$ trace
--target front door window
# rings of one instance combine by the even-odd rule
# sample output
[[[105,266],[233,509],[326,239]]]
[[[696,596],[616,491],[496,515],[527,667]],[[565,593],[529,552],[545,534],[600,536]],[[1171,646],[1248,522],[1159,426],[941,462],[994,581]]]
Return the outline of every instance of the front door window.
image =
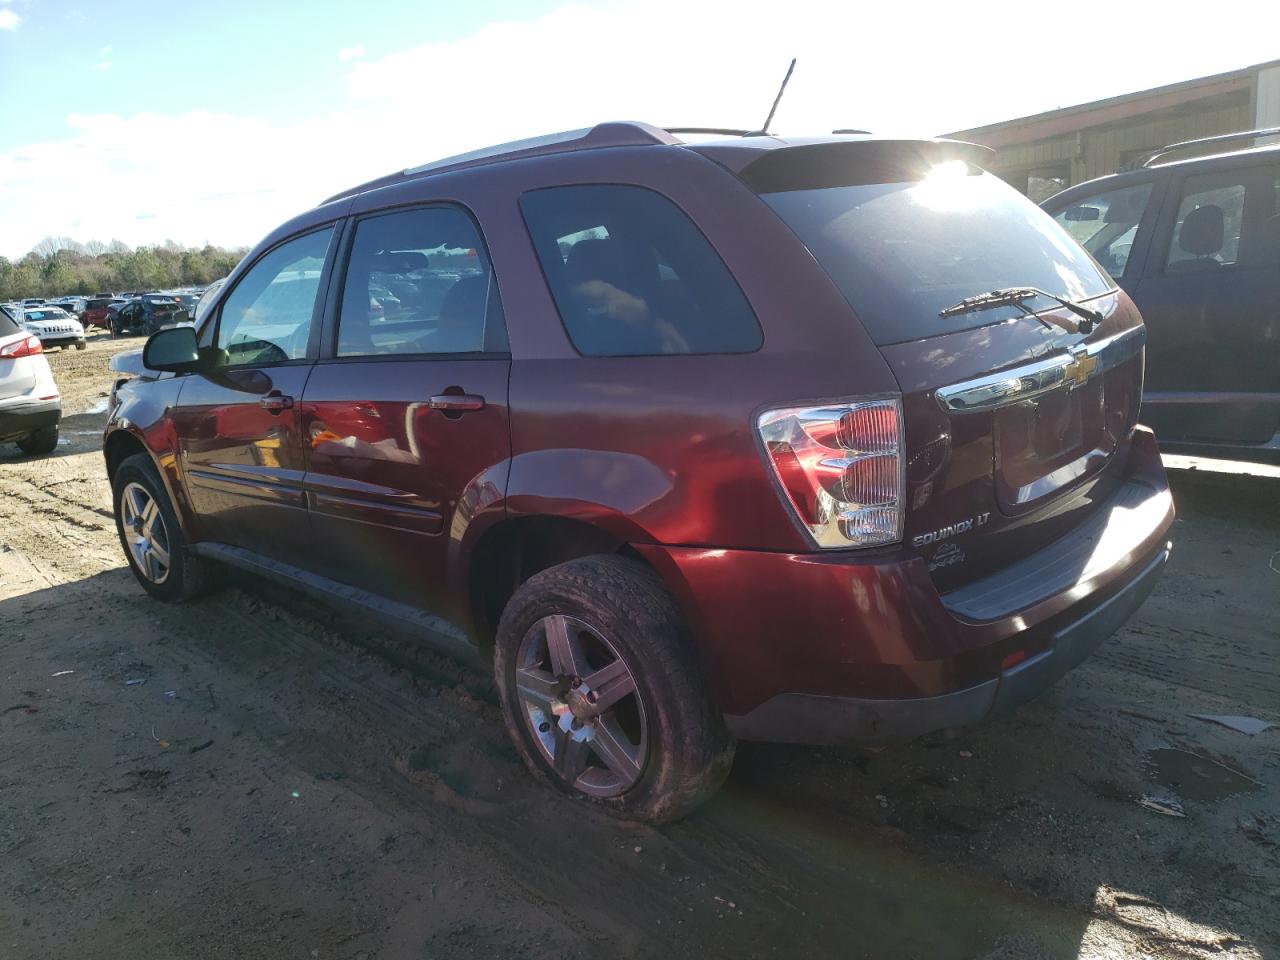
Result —
[[[329,227],[286,242],[268,253],[246,273],[223,303],[215,343],[222,351],[223,366],[262,366],[305,358],[315,317],[320,282],[333,229]]]
[[[1152,183],[1143,183],[1108,191],[1077,201],[1055,215],[1055,220],[1096,259],[1112,278],[1119,279],[1126,269],[1136,234],[1145,212],[1152,189]]]

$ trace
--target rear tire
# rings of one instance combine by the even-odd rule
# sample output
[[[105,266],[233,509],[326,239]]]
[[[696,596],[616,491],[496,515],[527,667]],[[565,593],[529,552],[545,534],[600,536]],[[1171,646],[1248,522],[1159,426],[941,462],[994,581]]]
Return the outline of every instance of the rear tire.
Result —
[[[159,474],[150,457],[144,454],[136,454],[123,461],[117,469],[112,481],[114,511],[119,538],[131,570],[142,587],[152,596],[161,600],[179,602],[196,598],[216,586],[216,572],[208,562],[192,554]]]
[[[507,728],[529,770],[563,792],[588,799],[621,817],[654,822],[674,821],[692,811],[720,787],[731,767],[735,746],[712,699],[679,610],[661,580],[642,563],[609,554],[570,561],[538,573],[517,590],[502,613],[496,639],[495,675]]]
[[[52,453],[57,447],[59,435],[58,426],[54,426],[43,428],[18,441],[17,444],[25,455],[46,455]]]
[[[77,341],[75,347],[77,351],[86,349],[87,345],[85,341]]]

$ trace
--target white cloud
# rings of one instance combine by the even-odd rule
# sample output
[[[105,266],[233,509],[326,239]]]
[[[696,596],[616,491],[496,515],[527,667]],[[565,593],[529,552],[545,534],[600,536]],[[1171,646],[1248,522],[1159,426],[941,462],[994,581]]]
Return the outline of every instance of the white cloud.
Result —
[[[95,64],[95,69],[104,72],[110,69],[114,64],[110,61],[102,61]]]
[[[105,58],[111,54],[113,48],[109,45],[100,48],[98,52],[99,58]]]
[[[281,221],[338,190],[381,174],[492,143],[615,119],[641,119],[664,124],[754,127],[763,121],[791,55],[800,59],[773,129],[816,134],[844,127],[929,135],[1214,72],[1268,58],[1266,31],[1240,37],[1230,50],[1204,47],[1195,59],[1162,55],[1183,29],[1178,19],[1149,23],[1142,5],[1093,4],[1108,15],[1108,36],[1147,36],[1150,41],[1117,60],[1111,44],[1072,44],[1062,69],[1044,69],[1046,47],[1027,44],[1037,29],[1055,28],[1057,11],[1001,0],[980,12],[953,6],[904,34],[900,8],[847,3],[843,0],[792,0],[784,17],[773,3],[750,0],[691,3],[686,0],[627,0],[604,9],[572,5],[527,21],[493,23],[464,38],[419,46],[376,59],[348,60],[345,93],[321,112],[285,123],[195,109],[178,115],[72,115],[66,138],[0,150],[0,256],[21,256],[45,235],[70,235],[82,240],[118,237],[131,244],[163,242],[252,244]]]
[[[366,52],[365,48],[362,43],[353,46],[342,48],[337,51],[337,58],[341,61],[348,61],[363,56]]]
[[[22,22],[22,18],[8,8],[0,9],[0,30],[15,31]]]

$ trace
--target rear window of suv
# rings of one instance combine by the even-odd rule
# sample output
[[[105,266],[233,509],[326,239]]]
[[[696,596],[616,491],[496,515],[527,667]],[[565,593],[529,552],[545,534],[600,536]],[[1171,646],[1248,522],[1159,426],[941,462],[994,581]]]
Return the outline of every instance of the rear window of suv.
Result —
[[[884,345],[932,337],[994,323],[1022,313],[1013,305],[940,317],[939,312],[965,298],[1005,287],[1032,287],[1075,300],[1087,300],[1109,292],[1113,285],[1078,244],[1048,215],[994,175],[975,172],[960,161],[951,161],[920,179],[762,193],[762,199],[788,224],[832,278],[877,344]],[[1041,299],[1026,301],[1031,309],[1045,309],[1052,302]]]
[[[646,188],[621,185],[582,185],[540,189],[524,194],[520,205],[545,275],[570,339],[579,352],[588,356],[627,356],[753,352],[762,345],[762,332],[751,307],[722,260],[690,219],[673,202]]]

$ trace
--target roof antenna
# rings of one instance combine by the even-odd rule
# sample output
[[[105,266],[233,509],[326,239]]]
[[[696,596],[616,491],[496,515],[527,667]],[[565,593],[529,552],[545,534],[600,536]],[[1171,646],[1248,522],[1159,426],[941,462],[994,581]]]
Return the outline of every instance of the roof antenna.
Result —
[[[760,130],[751,135],[768,135],[769,127],[774,117],[775,113],[796,65],[797,60],[793,57],[766,119]]]

